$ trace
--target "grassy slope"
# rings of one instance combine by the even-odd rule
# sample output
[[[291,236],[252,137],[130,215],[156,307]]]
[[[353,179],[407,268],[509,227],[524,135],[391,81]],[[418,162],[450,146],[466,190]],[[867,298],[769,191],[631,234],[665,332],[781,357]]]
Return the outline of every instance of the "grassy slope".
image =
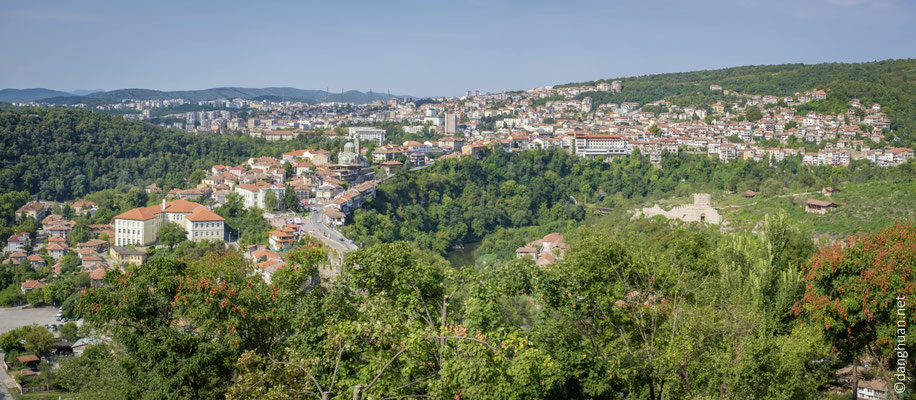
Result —
[[[718,209],[726,222],[725,227],[730,230],[754,230],[766,215],[785,210],[793,221],[800,226],[809,227],[816,238],[831,240],[840,239],[862,230],[870,230],[888,225],[895,221],[916,219],[916,180],[900,181],[901,182],[879,181],[844,185],[840,187],[842,191],[828,198],[819,192],[811,193],[786,193],[771,197],[758,196],[750,199],[743,198],[740,194],[713,193],[713,206]],[[839,208],[824,215],[808,213],[804,212],[803,203],[808,198],[828,200],[838,204]],[[674,205],[691,203],[692,199],[687,197],[676,197],[657,202],[667,210]]]

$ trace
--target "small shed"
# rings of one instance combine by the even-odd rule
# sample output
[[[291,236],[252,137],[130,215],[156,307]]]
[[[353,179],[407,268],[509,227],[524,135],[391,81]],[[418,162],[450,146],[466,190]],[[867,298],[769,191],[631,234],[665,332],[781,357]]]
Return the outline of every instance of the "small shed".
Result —
[[[806,206],[805,211],[808,212],[822,214],[826,214],[830,209],[834,209],[838,207],[835,203],[832,202],[813,199],[808,199],[806,202]]]
[[[751,198],[755,197],[758,193],[751,190],[748,190],[744,192],[743,191],[742,196],[745,198]]]

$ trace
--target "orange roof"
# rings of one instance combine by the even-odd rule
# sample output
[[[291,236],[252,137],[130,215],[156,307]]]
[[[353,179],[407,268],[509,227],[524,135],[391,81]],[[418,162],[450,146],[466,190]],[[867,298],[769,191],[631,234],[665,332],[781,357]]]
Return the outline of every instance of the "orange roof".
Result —
[[[281,258],[279,254],[269,250],[264,249],[253,252],[252,255],[255,259],[260,259],[261,257],[265,257],[268,259],[279,259]]]
[[[90,279],[95,280],[103,280],[107,272],[105,268],[97,268],[90,273]]]
[[[199,204],[185,200],[180,199],[166,203],[165,211],[172,213],[191,213],[195,211],[198,207],[204,207]]]
[[[26,355],[17,357],[17,361],[22,362],[20,363],[36,362],[41,360],[36,356],[37,355],[32,354],[28,355]]]
[[[115,216],[115,219],[120,219],[135,220],[144,221],[154,219],[162,211],[160,206],[150,206],[148,207],[142,207],[136,208]]]
[[[52,243],[46,247],[49,251],[56,250],[67,250],[68,248],[65,244],[57,243]]]
[[[159,213],[163,212],[162,205],[156,205],[152,206],[135,208],[114,217],[117,219],[121,219],[145,221],[155,218]],[[206,208],[200,204],[181,199],[165,203],[165,212],[176,213],[184,213],[189,214],[193,213],[198,209],[202,209],[206,210]]]
[[[29,288],[36,289],[44,287],[44,285],[42,282],[35,280],[25,280],[21,285],[22,288]]]
[[[224,218],[204,207],[200,205],[200,208],[196,209],[193,213],[185,218],[190,221],[194,222],[207,221],[224,221]]]

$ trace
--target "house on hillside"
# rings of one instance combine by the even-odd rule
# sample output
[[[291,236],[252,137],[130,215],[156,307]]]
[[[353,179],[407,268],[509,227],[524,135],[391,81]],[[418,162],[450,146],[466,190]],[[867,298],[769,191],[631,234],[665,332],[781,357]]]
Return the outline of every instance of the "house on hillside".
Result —
[[[857,399],[874,400],[883,400],[887,398],[887,385],[879,379],[873,379],[875,380],[868,381],[860,380],[858,383],[858,391],[856,397]]]
[[[808,199],[806,202],[805,211],[807,212],[821,214],[826,214],[830,209],[834,209],[838,207],[835,203],[827,201],[823,201],[814,199]]]
[[[48,209],[42,203],[35,201],[31,201],[17,209],[16,214],[17,218],[31,218],[37,221],[41,220],[48,213]]]
[[[551,264],[562,258],[569,246],[565,244],[563,236],[557,233],[550,233],[541,239],[527,243],[526,246],[516,249],[516,257],[521,258],[528,256],[532,257],[537,265],[544,265]]]

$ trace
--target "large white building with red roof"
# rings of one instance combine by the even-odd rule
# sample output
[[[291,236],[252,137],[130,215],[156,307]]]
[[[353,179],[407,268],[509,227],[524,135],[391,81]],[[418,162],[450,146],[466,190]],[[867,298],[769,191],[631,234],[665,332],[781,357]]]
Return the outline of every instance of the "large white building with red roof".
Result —
[[[160,205],[135,208],[119,215],[114,218],[115,246],[125,246],[129,245],[146,246],[156,242],[158,230],[167,223],[172,222],[179,224],[188,232],[188,241],[224,240],[224,219],[203,205],[184,200],[176,200],[169,202],[164,202]]]

